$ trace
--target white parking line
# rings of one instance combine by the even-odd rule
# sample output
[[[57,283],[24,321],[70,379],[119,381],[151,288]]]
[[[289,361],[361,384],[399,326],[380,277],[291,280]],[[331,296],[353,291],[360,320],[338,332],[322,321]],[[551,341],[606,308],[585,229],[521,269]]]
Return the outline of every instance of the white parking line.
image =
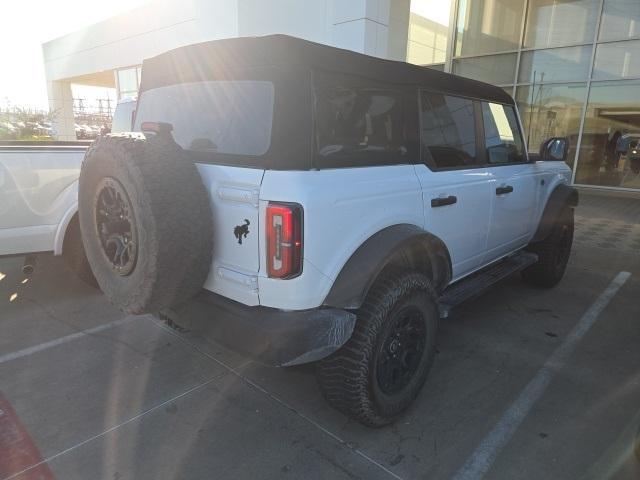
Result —
[[[514,402],[506,411],[490,433],[484,438],[476,449],[454,476],[452,480],[480,480],[490,468],[498,455],[514,434],[524,419],[549,385],[555,374],[564,364],[575,349],[578,343],[594,324],[600,314],[631,275],[629,272],[619,272],[604,291],[584,314],[578,323],[568,335],[564,342],[556,349]]]
[[[108,323],[89,329],[81,331],[40,344],[0,356],[0,364],[1,364],[58,346],[82,337],[96,334],[123,324],[130,321],[135,318],[130,316],[119,320]]]

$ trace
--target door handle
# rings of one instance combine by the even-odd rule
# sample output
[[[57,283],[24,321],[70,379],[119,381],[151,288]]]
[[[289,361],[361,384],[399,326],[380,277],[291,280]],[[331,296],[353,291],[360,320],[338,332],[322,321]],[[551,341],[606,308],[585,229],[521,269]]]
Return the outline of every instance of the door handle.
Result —
[[[455,204],[457,201],[457,197],[451,195],[447,197],[439,197],[431,199],[431,207],[434,207],[433,208],[442,206]]]
[[[501,187],[497,187],[496,190],[496,195],[507,194],[513,192],[513,186],[503,186]]]

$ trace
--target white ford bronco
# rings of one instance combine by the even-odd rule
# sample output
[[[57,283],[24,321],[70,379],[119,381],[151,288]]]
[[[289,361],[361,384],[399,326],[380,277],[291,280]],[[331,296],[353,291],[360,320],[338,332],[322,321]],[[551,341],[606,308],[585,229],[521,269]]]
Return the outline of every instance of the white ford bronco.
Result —
[[[88,260],[99,285],[112,302],[128,313],[158,313],[180,326],[203,320],[217,340],[268,365],[285,366],[317,361],[319,386],[329,403],[367,426],[388,424],[410,405],[423,385],[434,357],[438,321],[455,305],[517,270],[531,284],[550,288],[562,278],[571,249],[577,192],[569,186],[571,172],[563,161],[567,151],[566,139],[554,138],[544,144],[538,159],[528,157],[514,100],[499,87],[399,62],[388,61],[280,35],[267,37],[227,39],[183,47],[145,61],[133,132],[101,137],[89,148],[82,166],[79,187],[79,223]]]

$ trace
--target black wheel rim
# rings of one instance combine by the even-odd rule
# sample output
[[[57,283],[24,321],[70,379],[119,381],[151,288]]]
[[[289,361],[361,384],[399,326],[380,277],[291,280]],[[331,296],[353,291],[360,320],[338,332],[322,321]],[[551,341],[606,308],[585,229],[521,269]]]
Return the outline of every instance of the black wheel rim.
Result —
[[[426,339],[426,324],[422,313],[417,307],[408,307],[401,310],[390,319],[390,324],[387,335],[381,345],[376,363],[376,380],[381,391],[388,395],[396,394],[408,385],[418,369],[425,351]]]
[[[96,191],[94,205],[95,221],[97,233],[102,249],[102,253],[113,270],[122,276],[129,275],[135,266],[137,258],[137,231],[135,225],[131,203],[122,185],[115,178],[108,177],[101,180]]]

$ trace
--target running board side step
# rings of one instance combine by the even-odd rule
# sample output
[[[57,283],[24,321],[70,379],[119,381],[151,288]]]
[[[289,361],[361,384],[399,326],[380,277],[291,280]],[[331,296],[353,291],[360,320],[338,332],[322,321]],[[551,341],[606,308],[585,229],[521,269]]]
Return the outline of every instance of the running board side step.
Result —
[[[536,254],[524,251],[519,252],[503,259],[457,282],[445,289],[439,299],[440,318],[447,318],[451,310],[465,301],[478,296],[490,287],[516,272],[520,271],[525,268],[537,262],[539,257]]]

